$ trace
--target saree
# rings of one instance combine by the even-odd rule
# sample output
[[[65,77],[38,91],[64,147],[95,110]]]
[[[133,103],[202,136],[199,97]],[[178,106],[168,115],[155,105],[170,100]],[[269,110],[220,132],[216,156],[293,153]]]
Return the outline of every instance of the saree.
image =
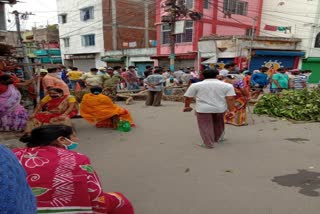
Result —
[[[28,118],[28,113],[20,103],[21,99],[21,95],[19,91],[17,90],[13,84],[11,84],[4,93],[0,94],[0,131],[22,131],[25,129]]]
[[[80,108],[80,113],[83,118],[90,123],[100,128],[113,128],[113,117],[118,116],[120,120],[128,121],[132,125],[130,126],[135,126],[132,118],[130,113],[125,109],[113,103],[113,101],[108,97],[102,94],[97,95],[91,94],[87,94],[83,97]]]
[[[236,95],[235,98],[235,117],[231,118],[228,118],[226,114],[225,118],[225,123],[237,126],[240,126],[247,125],[247,102],[246,98],[242,93],[240,89],[246,88],[245,87],[243,80],[239,81],[233,85],[235,90]]]
[[[74,108],[68,115],[68,117],[63,119],[59,117],[64,114],[69,107],[69,104],[72,100],[72,102],[76,102],[75,98],[69,95],[66,95],[59,98],[52,99],[47,95],[41,102],[46,104],[43,107],[42,112],[37,113],[34,118],[30,119],[27,124],[27,127],[26,132],[28,132],[32,131],[32,129],[39,127],[43,125],[54,124],[58,124],[71,126],[72,124],[70,119],[78,114],[78,110],[76,106]]]
[[[105,193],[102,188],[99,178],[91,164],[88,157],[79,153],[61,148],[50,146],[18,149],[13,150],[21,164],[27,173],[26,179],[34,194],[37,199],[37,203],[38,213],[82,214],[97,213],[120,214],[133,214],[134,210],[128,199],[120,193]]]

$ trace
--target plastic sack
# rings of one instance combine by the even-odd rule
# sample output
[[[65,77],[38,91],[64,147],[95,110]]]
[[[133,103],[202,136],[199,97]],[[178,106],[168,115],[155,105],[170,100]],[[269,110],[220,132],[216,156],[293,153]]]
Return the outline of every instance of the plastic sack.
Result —
[[[117,125],[117,130],[123,132],[130,132],[131,130],[131,124],[127,121],[120,120]]]

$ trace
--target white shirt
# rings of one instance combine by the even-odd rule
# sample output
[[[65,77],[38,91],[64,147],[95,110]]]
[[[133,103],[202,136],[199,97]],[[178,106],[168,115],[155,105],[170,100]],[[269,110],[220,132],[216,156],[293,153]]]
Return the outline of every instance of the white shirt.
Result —
[[[196,112],[201,113],[223,113],[227,111],[227,106],[226,97],[231,96],[235,96],[234,87],[230,84],[221,81],[216,79],[206,79],[204,81],[192,84],[187,91],[184,96],[187,97],[196,97]]]
[[[179,82],[183,80],[181,78],[184,73],[183,71],[179,70],[177,71],[176,71],[173,73],[176,78]]]
[[[225,77],[228,75],[229,71],[225,69],[223,69],[219,71],[219,75]]]

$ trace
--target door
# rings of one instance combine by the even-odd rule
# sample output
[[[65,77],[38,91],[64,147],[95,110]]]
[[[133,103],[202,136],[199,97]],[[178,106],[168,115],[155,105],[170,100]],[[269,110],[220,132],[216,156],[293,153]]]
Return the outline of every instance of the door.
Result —
[[[96,59],[83,59],[79,60],[73,60],[73,64],[75,68],[76,66],[80,71],[89,72],[91,68],[95,68],[96,67],[95,60]]]
[[[141,77],[145,76],[144,75],[144,71],[146,70],[146,66],[152,66],[153,68],[154,64],[153,62],[136,62],[135,65],[138,72],[138,75]]]
[[[308,62],[308,60],[304,60],[303,62],[302,69],[305,70],[311,70],[312,72],[310,77],[309,78],[309,83],[314,84],[319,84],[320,82],[320,58],[318,62]]]

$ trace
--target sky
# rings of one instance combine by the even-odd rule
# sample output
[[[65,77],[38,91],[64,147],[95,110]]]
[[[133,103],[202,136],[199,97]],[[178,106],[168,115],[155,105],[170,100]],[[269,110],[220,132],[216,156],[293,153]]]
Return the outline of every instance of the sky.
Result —
[[[21,20],[21,30],[30,29],[35,26],[39,27],[48,25],[47,24],[47,23],[52,24],[56,24],[58,23],[57,12],[56,0],[21,0],[17,4],[11,7],[12,6],[7,5],[6,7],[7,29],[10,30],[16,30],[16,24],[15,26],[14,16],[9,13],[15,10],[16,10],[20,12],[31,12],[36,15],[33,15],[29,16],[28,20]]]

